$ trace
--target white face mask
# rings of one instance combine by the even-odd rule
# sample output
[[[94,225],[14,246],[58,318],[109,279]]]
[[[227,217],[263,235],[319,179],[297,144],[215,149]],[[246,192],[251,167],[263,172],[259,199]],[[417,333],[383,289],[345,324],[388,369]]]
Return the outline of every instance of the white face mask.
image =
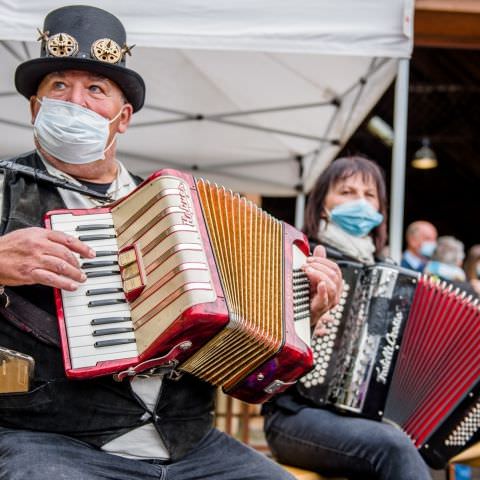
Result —
[[[104,159],[105,153],[111,146],[114,140],[106,147],[109,135],[109,124],[116,120],[122,112],[123,107],[111,121],[93,111],[73,103],[44,97],[40,102],[41,106],[34,123],[34,134],[40,145],[47,153],[64,162],[71,164],[85,164]]]

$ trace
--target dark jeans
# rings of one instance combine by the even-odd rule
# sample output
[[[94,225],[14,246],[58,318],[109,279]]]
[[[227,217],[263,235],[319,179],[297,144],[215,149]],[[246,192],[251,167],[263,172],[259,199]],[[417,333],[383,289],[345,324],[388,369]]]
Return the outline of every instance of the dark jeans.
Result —
[[[344,416],[322,409],[304,408],[295,413],[279,410],[267,415],[265,421],[265,429],[268,442],[274,456],[283,463],[297,466],[331,476],[345,476],[351,479],[366,480],[431,480],[428,468],[411,441],[402,431],[391,425],[370,420]]]
[[[0,429],[0,479],[13,480],[144,480],[198,480],[202,479],[223,480],[294,480],[292,476],[266,457],[217,430],[212,430],[195,449],[179,461],[165,464],[161,462],[132,460],[105,453],[82,442],[62,435],[16,430]]]

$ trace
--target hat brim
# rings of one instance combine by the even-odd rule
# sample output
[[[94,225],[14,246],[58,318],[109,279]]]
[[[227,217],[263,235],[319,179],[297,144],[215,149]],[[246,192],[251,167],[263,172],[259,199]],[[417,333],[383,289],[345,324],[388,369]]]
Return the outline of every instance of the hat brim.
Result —
[[[57,71],[72,70],[82,70],[97,73],[106,77],[115,82],[123,92],[135,112],[141,109],[144,103],[145,97],[145,85],[141,76],[134,71],[122,66],[118,66],[114,64],[102,63],[87,58],[65,57],[43,57],[26,61],[18,66],[15,73],[15,84],[17,91],[28,99],[35,94],[40,83],[47,74]]]

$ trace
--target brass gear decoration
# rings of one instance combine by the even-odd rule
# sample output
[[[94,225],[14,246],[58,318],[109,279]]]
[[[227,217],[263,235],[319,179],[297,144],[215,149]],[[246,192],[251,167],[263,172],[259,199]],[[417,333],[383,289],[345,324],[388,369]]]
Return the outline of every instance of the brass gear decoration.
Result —
[[[64,33],[58,33],[48,38],[46,45],[48,51],[50,55],[57,57],[65,57],[74,56],[78,51],[78,43],[76,39],[72,36],[68,34]]]
[[[122,49],[120,47],[115,41],[107,38],[103,38],[95,41],[92,45],[91,49],[91,53],[93,57],[100,61],[113,64],[117,63],[122,59],[123,55]]]

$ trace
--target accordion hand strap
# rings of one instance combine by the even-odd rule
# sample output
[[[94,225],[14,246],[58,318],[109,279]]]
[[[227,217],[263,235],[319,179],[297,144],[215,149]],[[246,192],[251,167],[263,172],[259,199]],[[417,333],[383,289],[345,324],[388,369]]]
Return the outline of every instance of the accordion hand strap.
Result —
[[[33,304],[14,291],[13,289],[5,288],[4,293],[8,299],[6,303],[0,307],[0,316],[4,318],[19,329],[23,331],[31,334],[41,341],[47,344],[58,347],[60,346],[60,340],[57,319],[53,316]]]

